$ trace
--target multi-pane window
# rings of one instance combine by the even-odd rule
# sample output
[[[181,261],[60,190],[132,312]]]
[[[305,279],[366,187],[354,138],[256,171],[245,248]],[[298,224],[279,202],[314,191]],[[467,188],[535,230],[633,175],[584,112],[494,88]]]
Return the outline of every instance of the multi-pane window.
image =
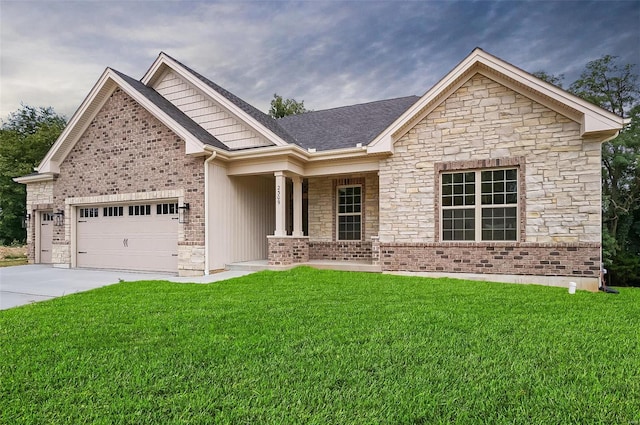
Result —
[[[79,209],[80,217],[83,218],[91,218],[98,217],[99,209],[100,208],[81,208]]]
[[[337,188],[337,232],[338,240],[361,240],[362,224],[362,186],[342,186]]]
[[[178,214],[178,204],[176,203],[164,203],[162,204],[157,204],[156,213],[157,215]]]
[[[41,216],[41,221],[45,222],[54,220],[54,216],[52,212],[43,212]]]
[[[129,216],[136,216],[151,215],[151,206],[149,205],[135,205],[133,206],[129,206]]]
[[[112,206],[108,207],[103,207],[103,217],[112,217],[123,216],[124,214],[124,210],[122,206]]]
[[[518,169],[498,169],[496,170],[469,171],[441,174],[441,181],[442,241],[516,241],[518,236]]]

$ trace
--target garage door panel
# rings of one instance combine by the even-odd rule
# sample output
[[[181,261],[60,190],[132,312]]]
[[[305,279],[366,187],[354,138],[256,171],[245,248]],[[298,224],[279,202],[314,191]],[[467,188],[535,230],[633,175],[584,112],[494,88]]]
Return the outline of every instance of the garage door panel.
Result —
[[[150,271],[177,271],[177,243],[178,225],[177,214],[156,214],[156,207],[153,203],[149,215],[128,215],[129,209],[125,206],[123,216],[103,216],[106,209],[102,207],[98,208],[98,217],[79,217],[77,223],[77,266],[86,267],[120,269]],[[135,210],[150,211],[140,207]]]

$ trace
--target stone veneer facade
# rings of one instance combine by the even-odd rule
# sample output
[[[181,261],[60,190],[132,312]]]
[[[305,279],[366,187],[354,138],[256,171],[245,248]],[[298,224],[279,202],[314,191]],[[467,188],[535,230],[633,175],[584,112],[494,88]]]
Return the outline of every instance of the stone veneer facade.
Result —
[[[580,124],[480,74],[476,74],[426,116],[394,144],[394,154],[380,162],[380,201],[379,262],[383,271],[410,271],[545,275],[550,276],[588,276],[596,286],[600,267],[601,212],[600,207],[600,142],[581,139]],[[439,174],[445,170],[463,170],[489,168],[502,166],[517,167],[520,175],[519,199],[520,225],[518,242],[471,243],[440,242]]]
[[[336,177],[321,177],[308,179],[308,195],[309,203],[308,212],[309,234],[309,260],[359,261],[371,261],[372,256],[371,249],[372,245],[371,238],[378,235],[379,217],[378,192],[379,194],[378,175],[371,173],[362,173]],[[336,195],[338,186],[344,185],[361,185],[363,189],[363,203],[362,220],[363,226],[362,239],[358,241],[338,241],[336,227]]]
[[[65,210],[65,226],[54,226],[53,245],[53,263],[59,266],[68,266],[72,265],[71,240],[71,207],[80,202],[86,205],[91,203],[161,199],[169,196],[190,205],[187,223],[179,224],[178,247],[178,272],[182,275],[196,275],[204,273],[204,158],[185,156],[185,144],[180,138],[120,89],[116,89],[60,166],[60,174],[52,185],[52,195],[49,201],[52,210]],[[39,184],[28,184],[28,195],[33,199],[40,190]]]

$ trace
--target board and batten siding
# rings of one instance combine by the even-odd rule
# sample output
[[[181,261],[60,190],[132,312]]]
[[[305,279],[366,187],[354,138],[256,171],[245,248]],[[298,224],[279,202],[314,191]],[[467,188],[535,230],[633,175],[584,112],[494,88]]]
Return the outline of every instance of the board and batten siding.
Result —
[[[263,176],[231,177],[227,176],[225,167],[214,163],[209,165],[209,266],[211,270],[224,268],[228,264],[236,262],[267,259],[268,253],[267,235],[273,235],[275,228],[275,185],[273,177]]]
[[[220,105],[204,95],[173,71],[169,70],[152,86],[155,90],[203,128],[232,149],[268,146],[273,144],[249,128]]]

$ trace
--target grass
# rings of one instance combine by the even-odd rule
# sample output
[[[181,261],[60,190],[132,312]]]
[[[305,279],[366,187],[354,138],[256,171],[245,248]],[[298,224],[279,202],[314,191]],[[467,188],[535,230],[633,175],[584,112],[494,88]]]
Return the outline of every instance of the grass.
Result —
[[[3,267],[16,266],[29,264],[28,263],[27,257],[19,257],[15,258],[10,258],[0,259],[0,267]]]
[[[27,255],[27,246],[15,246],[0,246],[0,267],[6,267],[11,266],[24,265],[28,264]]]
[[[580,292],[569,296],[566,289],[327,271],[299,268],[286,272],[263,272],[225,282],[203,285],[147,281],[121,284],[0,312],[0,423],[22,424],[55,423],[205,424],[212,423],[371,423],[442,424],[459,423],[524,424],[602,423],[637,424],[640,420],[640,289],[622,288],[620,295]]]

